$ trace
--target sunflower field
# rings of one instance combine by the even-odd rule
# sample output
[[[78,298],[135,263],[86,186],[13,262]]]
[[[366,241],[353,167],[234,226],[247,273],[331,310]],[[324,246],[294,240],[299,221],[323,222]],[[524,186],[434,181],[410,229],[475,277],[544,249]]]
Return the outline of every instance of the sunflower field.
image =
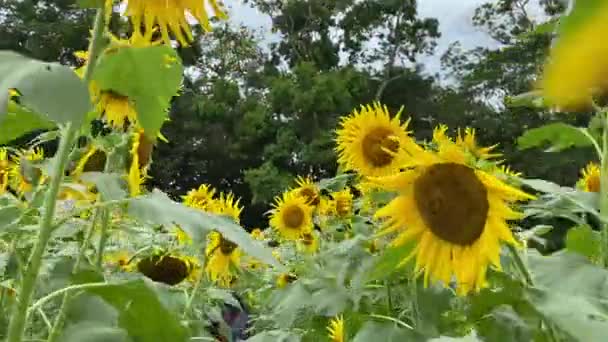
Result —
[[[594,114],[587,128],[556,122],[526,131],[517,141],[523,146],[545,147],[558,152],[567,148],[591,148],[597,156],[582,171],[578,184],[559,185],[542,179],[531,179],[509,166],[498,145],[482,145],[478,139],[484,133],[469,127],[435,125],[431,139],[416,140],[406,107],[394,112],[379,101],[366,102],[344,114],[334,130],[333,148],[339,167],[335,177],[318,179],[303,174],[272,201],[266,227],[242,227],[243,202],[234,194],[204,183],[182,194],[179,201],[148,185],[153,149],[173,138],[162,134],[171,101],[182,94],[184,65],[174,46],[193,42],[192,25],[199,25],[212,36],[212,23],[228,19],[222,4],[215,0],[79,0],[82,10],[96,11],[87,51],[75,52],[78,68],[33,59],[11,51],[0,51],[0,144],[0,187],[0,336],[8,342],[43,341],[89,342],[276,341],[584,341],[608,341],[608,110],[605,97],[608,47],[601,38],[608,29],[608,4],[602,0],[573,1],[567,13],[537,29],[554,32],[557,37],[535,85],[530,91],[507,99],[514,106],[547,108],[555,113],[580,110]],[[545,222],[555,217],[569,222],[563,249],[548,254],[536,250],[553,227]],[[109,26],[111,16],[119,16],[133,25],[129,36],[114,35]],[[42,130],[25,150],[12,147],[7,143],[30,132]],[[46,155],[40,144],[54,141],[59,145],[54,155]],[[93,120],[104,122],[102,129],[92,127]]]

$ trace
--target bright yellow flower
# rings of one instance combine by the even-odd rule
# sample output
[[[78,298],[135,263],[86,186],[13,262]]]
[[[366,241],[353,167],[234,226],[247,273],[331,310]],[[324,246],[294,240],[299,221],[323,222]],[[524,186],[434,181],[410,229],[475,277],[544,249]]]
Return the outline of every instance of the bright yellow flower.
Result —
[[[583,190],[587,192],[600,192],[600,173],[601,175],[600,166],[596,163],[590,162],[585,168],[581,170],[582,177],[578,182],[578,187]]]
[[[125,250],[121,250],[117,251],[104,253],[104,262],[110,266],[118,268],[123,271],[128,272],[134,271],[137,265],[131,262],[131,257],[129,253]]]
[[[353,196],[349,189],[346,189],[339,192],[332,193],[333,200],[335,204],[335,212],[337,216],[344,218],[349,216],[352,214],[353,206]]]
[[[264,233],[261,229],[257,228],[254,228],[251,232],[250,234],[253,239],[258,240],[263,240],[264,238]]]
[[[317,252],[319,248],[319,239],[317,235],[314,231],[309,232],[304,232],[298,242],[298,249],[303,252],[310,254],[313,254]]]
[[[210,31],[209,18],[206,7],[206,3],[210,4],[216,16],[221,19],[226,19],[227,17],[218,4],[216,0],[124,0],[127,4],[126,15],[130,17],[136,31],[141,31],[143,27],[145,33],[152,31],[157,24],[160,28],[163,39],[166,44],[170,44],[169,30],[171,31],[182,45],[187,45],[193,38],[190,26],[186,13],[198,21],[206,31]]]
[[[148,176],[147,175],[148,166],[150,165],[152,153],[154,146],[154,142],[147,137],[141,128],[132,134],[131,161],[128,176],[128,182],[131,196],[134,197],[139,196],[142,192],[142,186]]]
[[[205,184],[201,184],[198,189],[193,189],[188,192],[187,195],[182,197],[184,204],[187,206],[203,210],[208,210],[209,205],[212,203],[216,190],[211,187],[211,185]]]
[[[399,195],[376,213],[376,218],[388,219],[381,234],[398,233],[390,245],[398,247],[414,240],[418,242],[413,251],[403,262],[416,258],[416,271],[424,274],[425,286],[430,279],[448,285],[455,277],[458,293],[463,295],[487,285],[485,277],[488,266],[492,265],[500,269],[500,254],[501,242],[517,245],[506,220],[517,220],[523,216],[510,208],[509,204],[521,200],[526,200],[534,197],[504,183],[486,172],[468,166],[466,153],[451,140],[440,140],[436,152],[415,147],[408,151],[413,156],[407,164],[408,169],[396,175],[373,179],[386,190],[397,191]]]
[[[277,287],[279,288],[283,288],[294,281],[297,280],[297,276],[293,274],[283,273],[277,277]]]
[[[240,199],[236,199],[232,193],[227,194],[221,193],[220,194],[219,198],[212,200],[209,205],[208,210],[213,213],[218,215],[230,217],[232,219],[237,223],[240,223],[240,215],[243,209],[243,207],[239,205]]]
[[[320,192],[318,188],[314,183],[310,177],[304,178],[299,175],[296,181],[297,187],[293,191],[298,195],[307,199],[307,204],[311,205],[311,206],[315,207],[319,205],[320,199]]]
[[[226,239],[218,232],[213,232],[208,235],[208,241],[205,252],[207,257],[205,270],[209,278],[214,282],[223,287],[229,287],[235,278],[234,269],[238,269],[240,265],[241,255],[240,248],[232,242]]]
[[[8,151],[4,148],[0,148],[0,195],[6,192],[7,188],[9,184],[9,175],[12,165],[12,164],[8,157]]]
[[[408,145],[415,143],[406,131],[407,123],[402,126],[400,120],[401,110],[391,119],[386,106],[382,106],[378,103],[374,103],[373,106],[362,106],[360,111],[354,110],[353,114],[342,119],[340,128],[337,132],[337,143],[338,163],[346,170],[354,170],[365,176],[384,176],[389,175],[399,170],[406,156],[402,150]]]
[[[12,157],[12,166],[9,175],[9,182],[12,189],[22,196],[33,189],[35,179],[32,180],[26,169],[26,164],[22,162],[22,159],[31,162],[41,162],[44,158],[44,151],[38,147],[32,150],[22,151]],[[31,171],[38,180],[39,185],[47,178],[37,169]]]
[[[492,146],[486,147],[482,147],[477,144],[476,137],[476,132],[474,128],[466,127],[463,133],[460,129],[458,132],[458,135],[456,139],[456,144],[460,146],[474,156],[475,158],[485,160],[495,158],[502,156],[502,154],[498,153],[491,153],[498,145],[497,144]]]
[[[270,221],[270,226],[274,228],[284,239],[294,241],[299,239],[303,233],[310,232],[313,228],[312,214],[313,208],[307,204],[307,199],[292,192],[287,192],[281,197],[276,198]]]
[[[344,342],[345,339],[344,334],[345,333],[344,326],[344,320],[342,316],[335,316],[330,322],[327,328],[329,337],[331,342]]]

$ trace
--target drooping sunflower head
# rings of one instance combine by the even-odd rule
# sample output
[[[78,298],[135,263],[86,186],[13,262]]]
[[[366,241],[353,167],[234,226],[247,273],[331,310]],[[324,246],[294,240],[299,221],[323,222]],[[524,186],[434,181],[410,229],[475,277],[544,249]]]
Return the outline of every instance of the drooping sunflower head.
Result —
[[[6,192],[7,188],[9,184],[9,175],[11,168],[11,162],[8,157],[8,151],[4,148],[0,148],[0,195]]]
[[[341,191],[332,194],[335,205],[335,211],[336,215],[343,218],[351,215],[353,207],[353,196],[348,188]]]
[[[415,143],[406,131],[407,123],[402,125],[400,121],[401,110],[391,119],[387,107],[374,102],[373,106],[362,106],[360,111],[355,110],[352,115],[342,119],[341,126],[337,131],[337,149],[339,165],[346,170],[354,170],[364,176],[385,176],[393,173],[403,166],[406,156],[403,152],[404,146]]]
[[[239,205],[240,199],[236,199],[232,193],[226,194],[222,192],[218,198],[213,200],[210,204],[208,209],[209,211],[218,215],[225,216],[229,217],[237,223],[241,222],[240,221],[240,215],[243,209],[243,207]]]
[[[134,197],[140,195],[142,191],[142,186],[148,176],[147,175],[147,169],[151,162],[151,158],[155,142],[150,140],[144,133],[143,130],[139,129],[132,134],[132,145],[130,153],[131,161],[128,176],[128,182],[131,196]]]
[[[157,282],[161,282],[170,285],[177,285],[189,277],[194,268],[189,259],[177,255],[163,254],[157,254],[141,259],[137,264],[137,270],[149,278]]]
[[[311,231],[313,227],[312,214],[314,208],[307,204],[307,199],[292,192],[285,192],[282,197],[276,197],[274,206],[270,220],[270,224],[284,239],[297,241],[303,233]]]
[[[397,233],[396,237],[392,242],[392,246],[400,246],[410,241],[417,241],[417,246],[404,262],[416,257],[416,271],[424,274],[425,286],[430,279],[448,284],[454,279],[457,285],[458,293],[463,295],[486,286],[485,278],[487,267],[491,265],[500,268],[500,251],[501,243],[517,244],[509,228],[507,221],[522,218],[521,214],[511,209],[510,204],[517,201],[531,199],[530,195],[510,186],[484,171],[470,167],[465,162],[464,151],[452,142],[444,141],[437,152],[428,150],[417,149],[414,156],[417,165],[396,175],[377,179],[378,184],[389,190],[396,191],[400,194],[376,213],[376,217],[387,219],[382,234]]]
[[[314,207],[318,206],[320,202],[320,192],[318,188],[314,183],[310,177],[303,178],[305,177],[298,176],[296,180],[297,187],[291,191],[296,192],[300,196],[307,198],[307,204],[308,204]]]
[[[328,332],[328,336],[331,342],[344,342],[345,339],[344,334],[345,333],[344,326],[344,321],[343,316],[335,316],[329,323],[327,327]]]
[[[226,239],[218,232],[211,232],[208,237],[208,241],[205,252],[207,257],[205,271],[210,280],[218,284],[219,286],[228,287],[232,284],[236,277],[235,270],[240,267],[241,257],[241,252],[239,247],[231,241]]]
[[[581,189],[587,192],[600,192],[600,173],[601,175],[600,167],[597,163],[593,162],[589,162],[581,171],[581,177],[577,183],[577,186]]]
[[[124,0],[127,4],[126,15],[130,17],[134,27],[138,31],[144,30],[144,36],[148,32],[154,30],[157,24],[160,28],[161,33],[166,45],[171,43],[169,32],[173,33],[179,42],[183,45],[187,45],[193,38],[190,26],[187,19],[187,14],[197,20],[207,32],[211,30],[206,4],[210,4],[215,14],[218,18],[225,19],[226,15],[218,4],[217,0],[211,0],[197,1],[189,0],[185,1],[181,0]]]
[[[9,182],[12,189],[20,195],[22,195],[32,190],[34,186],[34,184],[44,182],[45,177],[39,169],[31,167],[31,162],[41,162],[44,158],[44,151],[38,147],[34,149],[20,152],[12,157],[12,166],[9,175]]]
[[[107,155],[105,151],[94,145],[90,145],[82,156],[78,161],[74,170],[73,170],[71,175],[76,178],[78,178],[85,172],[99,172],[103,171],[107,160]]]
[[[316,233],[313,231],[303,233],[298,243],[298,249],[304,252],[309,254],[313,254],[317,252],[319,248],[319,239]]]
[[[185,205],[191,207],[203,210],[208,210],[208,208],[212,202],[216,192],[216,190],[211,187],[212,186],[207,184],[203,184],[198,187],[200,188],[190,190],[187,195],[182,197]]]
[[[503,154],[499,153],[493,153],[497,146],[497,144],[492,146],[486,147],[479,146],[476,140],[476,132],[474,128],[467,127],[463,130],[459,129],[458,134],[456,140],[456,144],[460,146],[467,151],[477,159],[487,160],[500,157]]]

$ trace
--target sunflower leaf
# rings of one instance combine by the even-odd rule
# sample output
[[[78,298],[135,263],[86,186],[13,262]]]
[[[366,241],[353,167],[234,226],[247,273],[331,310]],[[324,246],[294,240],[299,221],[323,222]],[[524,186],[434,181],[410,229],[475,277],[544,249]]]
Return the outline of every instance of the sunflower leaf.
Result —
[[[88,88],[71,68],[55,63],[48,63],[31,59],[16,53],[8,51],[0,51],[0,128],[6,120],[10,98],[9,89],[18,89],[20,102],[23,106],[36,112],[45,114],[47,118],[41,118],[37,121],[32,117],[26,116],[27,126],[30,130],[35,122],[41,125],[40,129],[45,127],[45,119],[51,120],[57,123],[72,123],[79,126],[84,120],[86,115],[92,107]]]
[[[392,322],[382,322],[368,321],[362,326],[353,339],[353,342],[384,341],[382,342],[412,341],[426,341],[426,339],[418,333],[413,330],[400,326]]]
[[[101,90],[110,90],[127,97],[134,102],[139,121],[147,136],[151,139],[155,139],[167,117],[171,98],[176,95],[181,84],[183,67],[178,55],[170,46],[152,46],[141,48],[120,48],[111,52],[106,52],[100,59],[93,76]]]
[[[52,128],[56,125],[43,116],[27,109],[19,105],[12,101],[8,102],[8,111],[2,120],[2,114],[0,114],[0,144],[5,144],[26,134],[41,129],[48,129]]]
[[[95,322],[85,322],[87,321],[69,326],[64,333],[60,341],[69,342],[128,342],[132,341],[129,337],[127,332],[123,329],[105,325]]]
[[[521,136],[517,140],[518,148],[521,150],[537,147],[541,147],[548,143],[551,145],[549,152],[558,152],[573,147],[587,147],[592,145],[593,141],[587,132],[587,128],[581,128],[562,123],[552,123],[541,127],[528,130]]]
[[[573,227],[575,228],[569,229],[566,238],[566,248],[570,251],[586,256],[591,260],[595,260],[600,256],[601,250],[601,240],[600,233],[592,230],[588,225]]]

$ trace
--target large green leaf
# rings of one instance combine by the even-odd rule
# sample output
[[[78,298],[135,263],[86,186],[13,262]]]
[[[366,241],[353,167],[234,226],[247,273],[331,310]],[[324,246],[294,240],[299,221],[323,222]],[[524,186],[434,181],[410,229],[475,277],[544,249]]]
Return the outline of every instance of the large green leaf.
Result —
[[[416,341],[426,341],[426,339],[421,335],[413,330],[400,326],[395,323],[386,322],[367,321],[361,328],[353,339],[353,342],[359,342],[378,341],[387,342]]]
[[[8,102],[8,112],[5,114],[3,119],[0,113],[0,144],[5,144],[26,134],[36,130],[53,128],[55,124],[43,116],[33,112],[19,105],[12,101]]]
[[[407,271],[406,265],[400,265],[411,253],[415,245],[412,242],[403,246],[387,248],[381,255],[377,257],[377,262],[373,270],[369,275],[369,280],[378,280],[385,279],[396,271],[406,269]],[[398,268],[398,266],[404,266],[404,268]]]
[[[104,325],[94,322],[83,322],[81,323],[72,325],[67,328],[61,338],[61,341],[66,342],[129,342],[133,341],[129,337],[127,332],[123,329]]]
[[[10,88],[19,89],[21,104],[37,113],[43,113],[51,120],[58,123],[65,123],[72,122],[76,125],[80,125],[91,108],[90,98],[88,88],[80,78],[69,68],[56,63],[48,63],[34,60],[10,51],[0,51],[0,127],[4,121],[8,111],[9,93]]]
[[[566,237],[566,248],[570,251],[586,256],[591,260],[596,260],[600,257],[601,249],[601,240],[600,233],[592,230],[588,225],[574,227],[569,230]]]
[[[301,337],[292,333],[288,331],[280,330],[268,330],[270,331],[265,331],[255,335],[251,337],[246,340],[248,342],[266,342],[270,341],[277,342],[301,342]]]
[[[8,206],[0,208],[0,231],[3,229],[8,227],[21,217],[22,211],[21,207],[15,206]]]
[[[253,240],[247,232],[240,226],[234,223],[230,218],[218,216],[188,207],[172,200],[165,194],[158,190],[154,190],[151,194],[136,198],[129,203],[129,211],[130,215],[144,222],[169,226],[177,224],[187,233],[188,233],[195,242],[204,243],[206,234],[212,230],[216,230],[222,234],[225,238],[237,244],[244,252],[261,261],[281,269],[285,268],[272,256],[272,252],[258,241]]]
[[[122,186],[125,182],[121,175],[112,173],[91,172],[87,172],[82,175],[82,179],[87,182],[91,182],[94,183],[102,197],[103,201],[118,200],[126,198],[128,194],[125,188]]]
[[[149,137],[155,139],[167,117],[171,98],[176,95],[181,84],[183,67],[177,54],[170,46],[153,46],[142,48],[120,48],[114,51],[105,53],[100,59],[99,63],[94,72],[94,79],[102,90],[111,90],[119,94],[129,97],[135,104],[139,122]]]
[[[581,128],[562,123],[553,123],[529,130],[517,139],[518,146],[520,150],[536,147],[541,147],[548,143],[552,146],[548,151],[561,151],[573,147],[587,147],[592,145],[592,141],[587,133],[585,128]]]
[[[188,340],[188,333],[175,314],[169,311],[161,302],[152,282],[145,279],[139,279],[131,281],[95,288],[87,289],[89,293],[100,296],[106,302],[114,307],[119,313],[118,322],[120,327],[126,330],[133,341],[150,342],[179,342]]]

